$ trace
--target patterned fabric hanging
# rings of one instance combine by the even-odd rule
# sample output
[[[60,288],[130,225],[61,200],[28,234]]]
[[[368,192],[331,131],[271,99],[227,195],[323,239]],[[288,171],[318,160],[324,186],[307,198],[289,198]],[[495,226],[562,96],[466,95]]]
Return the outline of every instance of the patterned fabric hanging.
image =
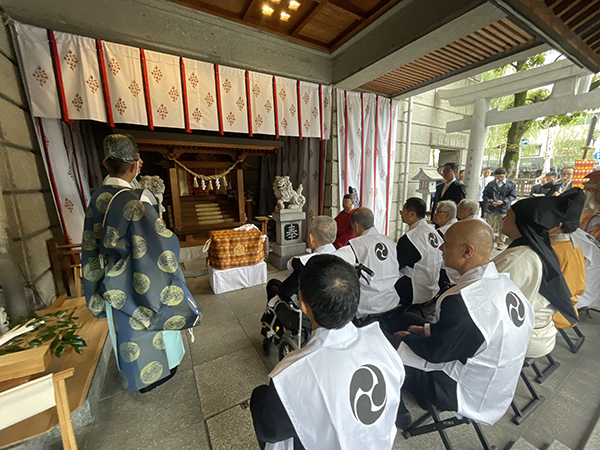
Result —
[[[276,135],[275,122],[274,100],[273,91],[273,76],[254,72],[248,72],[249,92],[252,120],[252,125],[253,133],[272,135]]]
[[[374,173],[376,170],[376,154],[377,152],[375,138],[375,124],[376,94],[365,93],[361,95],[361,106],[359,110],[362,129],[361,134],[363,153],[363,157],[361,169],[362,202],[360,206],[365,206],[371,209],[375,214],[374,207],[375,197],[381,193],[376,190]]]
[[[321,85],[321,115],[323,134],[323,139],[326,140],[330,139],[331,133],[332,106],[332,87],[328,85]]]
[[[298,122],[299,107],[297,99],[297,81],[291,79],[279,77],[275,77],[277,93],[275,93],[277,104],[279,136],[299,136],[299,120]]]
[[[104,70],[110,95],[112,115],[115,122],[142,125],[147,125],[148,121],[144,91],[139,49],[133,47],[102,41],[102,48],[104,55]]]
[[[244,70],[223,66],[219,66],[219,86],[221,102],[221,110],[223,131],[228,132],[248,133],[248,117],[246,87],[245,71]]]
[[[345,113],[347,125],[343,131],[345,136],[343,142],[347,142],[345,159],[346,165],[344,168],[346,171],[345,180],[347,184],[345,191],[347,194],[349,185],[353,187],[357,190],[359,198],[359,204],[362,206],[368,206],[368,200],[363,193],[363,178],[362,176],[364,152],[362,134],[362,122],[361,93],[347,92],[344,107],[341,111]],[[346,92],[341,91],[342,95]],[[342,204],[340,199],[340,205]]]
[[[321,118],[319,86],[318,84],[311,83],[300,81],[300,106],[302,126],[302,134],[303,138],[310,137],[321,138]]]
[[[54,32],[56,43],[58,63],[61,69],[62,82],[69,119],[85,119],[106,122],[107,119],[97,54],[96,43],[94,39],[61,32]]]
[[[148,80],[148,89],[150,110],[153,126],[158,127],[185,128],[183,103],[182,98],[181,70],[179,57],[161,53],[144,50],[146,71]]]
[[[378,106],[376,124],[377,122],[377,137],[376,135],[378,149],[375,175],[376,187],[378,194],[375,198],[374,210],[375,220],[379,230],[387,234],[392,197],[393,185],[395,149],[396,118],[396,111],[391,111],[390,108],[396,108],[397,104],[386,98],[382,97],[378,97]]]
[[[21,68],[29,93],[29,97],[33,116],[47,118],[61,118],[61,111],[59,98],[56,86],[56,79],[46,29],[30,26],[15,22],[14,26],[18,37],[18,46],[21,56]]]
[[[183,62],[186,80],[185,81],[187,89],[188,121],[192,130],[197,129],[215,131],[219,131],[219,122],[215,78],[214,65],[209,63],[183,58]]]

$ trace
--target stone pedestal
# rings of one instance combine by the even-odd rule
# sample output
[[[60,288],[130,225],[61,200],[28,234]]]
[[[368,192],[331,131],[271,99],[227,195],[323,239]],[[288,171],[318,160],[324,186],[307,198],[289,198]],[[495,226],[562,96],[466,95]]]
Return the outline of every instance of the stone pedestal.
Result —
[[[303,222],[306,216],[303,211],[293,210],[283,210],[274,212],[272,216],[276,223],[276,241],[273,245],[273,251],[270,255],[269,262],[280,270],[285,269],[287,262],[291,257],[306,254],[306,243],[302,241],[303,231]]]

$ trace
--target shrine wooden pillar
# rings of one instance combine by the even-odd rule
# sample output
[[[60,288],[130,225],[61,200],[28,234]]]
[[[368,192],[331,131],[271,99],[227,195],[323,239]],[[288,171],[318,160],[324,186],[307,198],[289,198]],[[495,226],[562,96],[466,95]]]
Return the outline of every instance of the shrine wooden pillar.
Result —
[[[239,218],[240,222],[244,223],[246,222],[245,213],[245,207],[244,186],[243,169],[238,167],[236,170],[237,186],[237,196],[238,202]]]
[[[172,211],[174,224],[174,228],[178,231],[182,229],[182,217],[180,199],[180,194],[178,177],[177,168],[169,168],[169,175],[171,188],[172,206]]]

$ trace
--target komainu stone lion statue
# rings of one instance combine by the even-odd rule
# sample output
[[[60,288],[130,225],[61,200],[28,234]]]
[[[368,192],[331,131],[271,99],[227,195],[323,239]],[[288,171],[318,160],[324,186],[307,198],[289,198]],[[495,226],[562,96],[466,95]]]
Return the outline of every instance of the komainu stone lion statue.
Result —
[[[302,194],[303,187],[301,183],[295,191],[288,176],[276,176],[273,185],[274,193],[277,199],[277,204],[275,208],[276,211],[287,209],[301,210],[306,201],[304,196]]]

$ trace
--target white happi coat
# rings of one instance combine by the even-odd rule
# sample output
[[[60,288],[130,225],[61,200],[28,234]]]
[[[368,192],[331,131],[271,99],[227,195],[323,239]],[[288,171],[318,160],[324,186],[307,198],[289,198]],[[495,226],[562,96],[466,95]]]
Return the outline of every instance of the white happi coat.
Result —
[[[439,277],[443,259],[442,254],[439,248],[444,241],[432,225],[428,224],[426,219],[422,219],[413,225],[406,234],[407,237],[417,249],[421,255],[421,259],[412,267],[405,267],[400,270],[400,276],[406,276],[410,278],[413,290],[413,304],[419,304],[427,302],[436,296],[439,291]]]
[[[493,261],[498,271],[509,274],[511,279],[519,288],[533,307],[535,315],[535,327],[531,335],[527,352],[527,357],[538,358],[545,356],[555,348],[557,331],[552,319],[553,315],[557,312],[546,298],[539,292],[543,275],[543,267],[540,257],[528,246],[522,245],[507,249],[495,257]]]
[[[376,228],[372,227],[361,235],[350,240],[349,244],[337,250],[334,254],[353,265],[359,262],[374,272],[373,278],[365,273],[362,274],[369,279],[370,285],[361,276],[361,295],[356,317],[363,318],[369,315],[387,312],[397,306],[400,300],[394,286],[399,276],[399,272],[396,251],[394,242],[388,237],[378,232]]]
[[[300,440],[306,450],[383,450],[392,448],[396,434],[395,422],[400,400],[400,391],[405,375],[401,359],[382,333],[377,322],[362,328],[356,328],[351,322],[340,329],[316,328],[306,346],[289,354],[275,367],[270,376]],[[266,450],[293,450],[292,438],[282,442],[266,445]]]
[[[577,308],[597,308],[600,304],[600,245],[596,239],[582,229],[578,229],[570,235],[572,238],[582,250],[585,258],[586,272],[586,282],[584,294],[578,296],[578,300]]]
[[[446,224],[438,228],[438,232],[441,232],[444,237],[446,233],[449,228],[453,225],[458,222],[458,219],[457,218],[453,218],[446,223]]]
[[[292,261],[295,258],[299,258],[303,265],[306,265],[309,259],[314,256],[318,254],[330,254],[335,253],[336,249],[332,244],[328,244],[318,247],[313,253],[308,253],[304,255],[295,257],[290,259],[287,264],[287,267],[290,272],[293,272]]]
[[[529,338],[534,325],[534,311],[525,297],[507,274],[499,274],[493,262],[469,271],[462,276],[458,284],[450,289],[436,302],[436,320],[439,320],[441,304],[446,296],[460,294],[474,323],[479,329],[485,340],[474,356],[468,359],[464,366],[459,360],[442,363],[431,363],[416,355],[407,344],[402,343],[398,351],[405,365],[424,371],[442,371],[457,383],[458,417],[466,417],[485,425],[492,425],[502,417],[512,401],[524,359]]]

